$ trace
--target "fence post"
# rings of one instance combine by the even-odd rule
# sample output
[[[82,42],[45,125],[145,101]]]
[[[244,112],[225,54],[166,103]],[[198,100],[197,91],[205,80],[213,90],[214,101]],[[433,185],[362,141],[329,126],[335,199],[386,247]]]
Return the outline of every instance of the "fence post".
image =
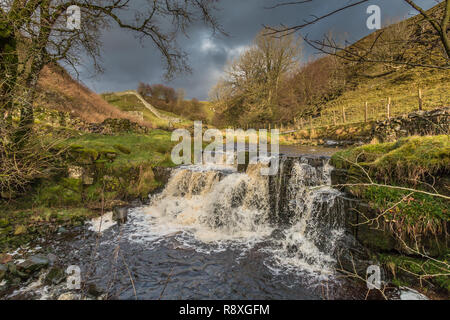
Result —
[[[388,98],[387,111],[387,118],[389,121],[390,117],[390,113],[391,101],[391,97]]]
[[[312,139],[313,133],[313,120],[311,115],[310,117],[310,139]]]
[[[419,108],[420,111],[423,110],[423,102],[422,95],[422,91],[419,87],[418,92]]]
[[[333,118],[333,123],[335,127],[337,125],[336,120],[336,111],[334,110],[332,110]]]
[[[344,125],[346,123],[346,119],[345,108],[346,107],[342,106],[342,118]]]
[[[365,121],[367,124],[368,120],[368,103],[366,100],[365,105]]]

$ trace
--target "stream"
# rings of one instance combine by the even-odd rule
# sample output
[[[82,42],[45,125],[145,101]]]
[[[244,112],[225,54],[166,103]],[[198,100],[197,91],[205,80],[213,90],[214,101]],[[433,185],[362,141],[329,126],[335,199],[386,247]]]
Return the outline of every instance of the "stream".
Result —
[[[74,265],[81,268],[82,289],[98,292],[105,299],[357,299],[363,299],[367,291],[364,284],[358,285],[339,275],[336,269],[338,256],[344,252],[351,241],[345,230],[345,209],[341,193],[331,187],[330,173],[333,169],[329,164],[330,149],[314,149],[289,147],[281,150],[280,169],[276,176],[261,176],[260,171],[262,164],[249,165],[246,172],[238,172],[234,167],[220,166],[182,166],[174,169],[167,184],[161,193],[151,196],[149,204],[129,209],[127,223],[119,225],[113,222],[111,212],[85,226],[62,234],[40,245],[55,254],[65,266]],[[65,282],[58,285],[45,285],[41,279],[11,293],[7,298],[54,299],[67,290]]]

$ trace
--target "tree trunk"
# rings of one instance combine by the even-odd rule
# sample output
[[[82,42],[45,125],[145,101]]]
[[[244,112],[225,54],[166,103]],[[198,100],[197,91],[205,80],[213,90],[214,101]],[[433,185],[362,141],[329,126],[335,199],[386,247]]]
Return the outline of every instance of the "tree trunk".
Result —
[[[27,73],[25,81],[23,82],[26,88],[21,101],[22,105],[21,108],[19,124],[18,129],[15,135],[15,142],[19,144],[19,146],[26,142],[29,137],[34,124],[34,117],[33,106],[35,98],[37,84],[39,77],[39,75],[44,65],[44,59],[42,54],[38,54],[33,60],[29,73]]]
[[[12,92],[16,81],[18,64],[17,45],[14,35],[13,29],[10,26],[0,23],[0,101],[0,128],[2,130],[0,139],[7,139],[3,141],[10,141],[11,128],[12,124],[13,98]]]

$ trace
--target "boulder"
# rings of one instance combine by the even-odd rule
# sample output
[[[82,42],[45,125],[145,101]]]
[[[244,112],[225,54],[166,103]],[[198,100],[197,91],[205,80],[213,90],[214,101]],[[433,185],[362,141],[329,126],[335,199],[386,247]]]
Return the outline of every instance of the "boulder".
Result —
[[[36,256],[32,256],[23,262],[17,265],[18,270],[28,273],[28,274],[39,270],[48,266],[50,262],[48,258],[42,255],[34,255]]]
[[[5,265],[0,264],[0,281],[2,281],[5,277],[8,270],[8,267]]]
[[[54,254],[50,253],[48,255],[47,253],[47,258],[49,261],[50,265],[53,265],[58,262],[59,258]]]
[[[118,221],[120,223],[124,223],[127,221],[128,209],[127,207],[116,207],[114,208],[113,209],[113,215],[112,217],[114,221]]]
[[[48,285],[57,285],[64,281],[66,278],[66,274],[64,270],[58,267],[54,267],[52,268],[51,268],[44,280],[44,283]]]

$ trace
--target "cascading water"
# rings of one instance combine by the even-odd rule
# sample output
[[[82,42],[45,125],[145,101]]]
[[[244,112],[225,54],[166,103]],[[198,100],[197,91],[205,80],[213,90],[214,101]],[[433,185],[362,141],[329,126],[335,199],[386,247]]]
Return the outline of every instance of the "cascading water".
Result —
[[[283,156],[276,176],[261,176],[260,169],[269,164],[260,163],[249,165],[243,173],[230,166],[185,166],[174,169],[162,193],[152,196],[149,205],[130,209],[127,224],[117,225],[106,219],[107,214],[89,228],[81,229],[69,242],[65,234],[53,244],[53,252],[65,260],[64,264],[80,266],[84,278],[119,299],[160,299],[164,286],[164,298],[177,299],[286,299],[354,298],[355,294],[353,286],[343,285],[344,281],[333,276],[335,264],[344,234],[344,203],[339,192],[331,187],[329,159],[318,157],[294,157]],[[54,288],[42,287],[43,297],[53,297],[66,289],[62,284]],[[34,283],[30,288],[17,292],[15,296],[36,292]]]
[[[164,226],[169,230],[190,231],[198,241],[212,244],[227,241],[236,244],[253,244],[270,239],[273,243],[261,250],[268,252],[271,259],[265,262],[272,270],[277,271],[285,268],[294,269],[303,272],[317,273],[323,276],[332,273],[337,242],[343,232],[344,222],[340,192],[330,187],[330,173],[332,169],[326,158],[295,158],[283,157],[280,161],[280,169],[277,176],[261,176],[260,171],[263,164],[249,165],[245,173],[236,172],[235,168],[223,167],[184,166],[175,170],[163,192],[152,199],[152,203],[145,211],[151,218],[155,225]]]

